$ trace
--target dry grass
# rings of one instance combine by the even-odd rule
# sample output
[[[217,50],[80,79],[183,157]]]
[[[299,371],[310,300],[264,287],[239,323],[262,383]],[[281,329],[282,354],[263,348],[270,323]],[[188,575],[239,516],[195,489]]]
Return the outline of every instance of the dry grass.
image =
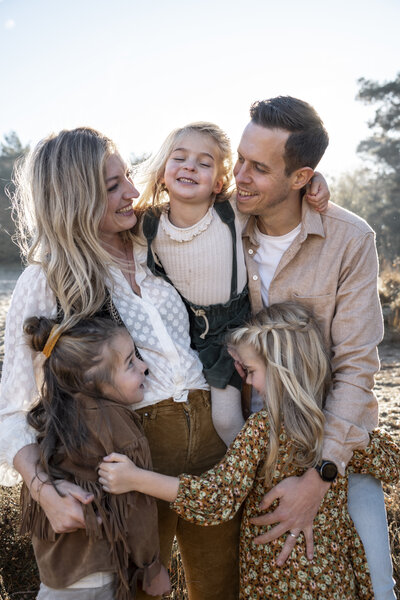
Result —
[[[20,599],[25,600],[32,600],[36,597],[39,581],[37,569],[29,537],[22,537],[18,536],[19,516],[19,487],[10,488],[0,487],[0,596],[2,600]]]
[[[396,486],[389,489],[386,498],[391,545],[394,573],[394,577],[396,581],[396,589],[400,589],[400,485],[399,482]],[[400,444],[400,439],[397,440]]]
[[[397,338],[400,336],[400,259],[392,266],[388,266],[383,268],[380,274],[379,281],[379,293],[387,332]]]

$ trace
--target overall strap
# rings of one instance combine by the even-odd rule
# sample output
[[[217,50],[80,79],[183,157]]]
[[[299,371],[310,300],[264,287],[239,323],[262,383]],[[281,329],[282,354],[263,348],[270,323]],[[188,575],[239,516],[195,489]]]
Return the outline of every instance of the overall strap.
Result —
[[[162,277],[169,283],[173,286],[173,284],[167,275],[162,265],[155,261],[152,249],[152,243],[156,236],[158,230],[160,217],[156,215],[151,211],[147,211],[143,216],[142,223],[143,233],[147,242],[147,266],[154,275]]]
[[[214,202],[214,208],[222,221],[224,223],[228,226],[232,237],[232,248],[233,252],[232,259],[231,294],[231,298],[237,296],[237,246],[236,239],[235,218],[235,214],[229,200],[226,200],[222,202]]]

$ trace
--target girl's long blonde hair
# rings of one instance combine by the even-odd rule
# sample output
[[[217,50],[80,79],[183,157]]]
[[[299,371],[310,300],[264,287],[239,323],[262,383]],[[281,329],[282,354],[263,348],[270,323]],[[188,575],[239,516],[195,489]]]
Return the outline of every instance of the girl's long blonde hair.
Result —
[[[269,447],[265,465],[265,483],[270,483],[273,476],[278,456],[279,438],[282,426],[293,445],[292,459],[296,465],[305,469],[316,465],[321,459],[322,445],[325,419],[322,410],[326,394],[330,384],[330,365],[319,328],[311,313],[306,308],[299,304],[289,302],[272,305],[259,313],[244,326],[232,332],[229,339],[230,346],[250,346],[266,364],[265,396],[264,401],[269,417],[270,430]]]
[[[221,191],[216,197],[216,201],[222,201],[228,197],[228,190],[231,184],[232,172],[232,158],[230,141],[226,133],[215,124],[207,122],[193,122],[183,127],[173,130],[165,140],[157,153],[142,163],[138,169],[139,183],[144,183],[144,188],[138,201],[134,207],[139,211],[143,211],[150,207],[160,208],[169,201],[167,189],[162,181],[164,176],[166,163],[174,148],[178,140],[184,135],[188,133],[196,133],[207,136],[213,140],[217,146],[219,154],[218,169],[218,176],[223,179],[223,185]]]
[[[69,131],[65,130],[51,135],[41,141],[16,168],[14,178],[16,189],[13,199],[13,207],[18,229],[17,239],[26,262],[32,264],[40,264],[45,272],[48,284],[58,299],[65,315],[65,325],[71,325],[82,319],[93,315],[103,304],[105,297],[105,282],[111,280],[109,266],[116,263],[100,243],[99,226],[108,205],[105,177],[105,163],[108,157],[118,152],[111,139],[92,129],[83,127]]]

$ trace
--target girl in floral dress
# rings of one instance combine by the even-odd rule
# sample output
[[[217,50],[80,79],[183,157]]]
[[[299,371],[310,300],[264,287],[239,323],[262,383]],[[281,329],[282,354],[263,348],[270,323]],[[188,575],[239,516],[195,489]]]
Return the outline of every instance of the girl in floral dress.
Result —
[[[347,478],[339,475],[333,482],[322,503],[314,523],[315,556],[313,561],[307,560],[304,534],[298,535],[296,545],[290,557],[282,568],[274,563],[284,545],[286,536],[266,544],[258,544],[256,539],[268,529],[253,523],[253,518],[261,514],[260,503],[267,492],[285,477],[301,475],[306,469],[320,464],[324,422],[323,403],[330,380],[329,364],[317,325],[307,309],[294,303],[281,303],[265,309],[245,325],[231,334],[230,350],[247,375],[247,380],[264,396],[265,408],[249,419],[219,464],[201,476],[182,475],[178,478],[168,477],[140,469],[124,456],[112,454],[105,458],[99,469],[100,480],[105,490],[118,494],[134,489],[169,501],[181,517],[201,525],[215,525],[232,518],[244,501],[240,543],[240,598],[253,600],[266,598],[318,600],[374,598],[364,548],[347,511]],[[365,450],[356,450],[347,470],[368,473],[386,482],[395,482],[400,476],[400,449],[383,433],[376,431],[370,435],[370,443]]]

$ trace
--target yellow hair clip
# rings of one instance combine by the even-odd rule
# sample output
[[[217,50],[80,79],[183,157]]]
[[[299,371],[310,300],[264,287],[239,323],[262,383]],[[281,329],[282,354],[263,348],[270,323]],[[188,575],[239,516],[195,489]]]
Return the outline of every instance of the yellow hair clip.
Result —
[[[54,325],[51,330],[48,338],[44,347],[42,351],[46,358],[49,358],[54,347],[58,340],[61,335],[62,331],[60,329],[57,333],[56,330],[59,329],[59,325]]]

